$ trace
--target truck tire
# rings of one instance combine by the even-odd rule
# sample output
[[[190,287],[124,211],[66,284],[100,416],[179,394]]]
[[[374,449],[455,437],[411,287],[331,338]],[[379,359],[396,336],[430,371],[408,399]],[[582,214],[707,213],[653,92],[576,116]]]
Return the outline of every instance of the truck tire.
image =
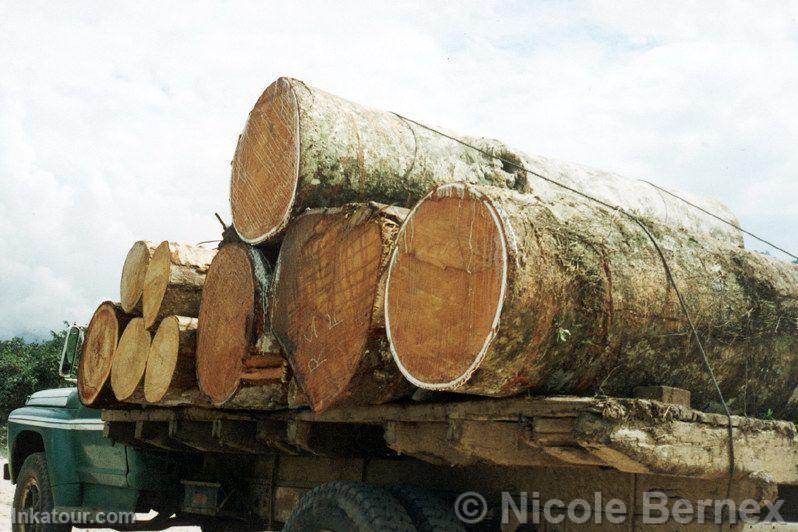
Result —
[[[337,532],[412,532],[416,530],[409,515],[398,501],[387,491],[381,488],[357,482],[336,481],[318,487],[305,494],[299,501],[286,522],[283,531],[290,532],[332,531]]]
[[[25,532],[34,530],[44,532],[65,532],[71,530],[72,526],[68,524],[57,524],[45,523],[35,524],[25,521],[23,514],[35,513],[40,515],[53,512],[54,506],[53,498],[46,458],[44,453],[38,452],[30,455],[26,458],[20,470],[17,480],[12,509],[12,531],[17,532]]]
[[[389,486],[389,491],[400,503],[407,512],[418,532],[465,532],[465,526],[456,518],[452,506],[448,505],[431,493],[425,490],[408,486]]]

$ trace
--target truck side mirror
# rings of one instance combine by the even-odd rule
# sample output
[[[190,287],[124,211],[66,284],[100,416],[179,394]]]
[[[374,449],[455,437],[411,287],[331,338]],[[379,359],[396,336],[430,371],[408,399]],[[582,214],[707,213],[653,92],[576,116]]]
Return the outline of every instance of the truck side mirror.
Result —
[[[79,361],[80,352],[82,347],[84,332],[85,328],[80,326],[72,325],[67,332],[61,356],[59,370],[59,375],[69,380],[74,380],[76,373],[76,368]]]

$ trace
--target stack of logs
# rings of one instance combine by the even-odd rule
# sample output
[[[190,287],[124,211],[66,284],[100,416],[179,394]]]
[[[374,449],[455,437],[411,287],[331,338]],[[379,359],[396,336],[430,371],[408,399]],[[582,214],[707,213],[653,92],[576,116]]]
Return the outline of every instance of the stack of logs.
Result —
[[[86,332],[78,383],[83,403],[112,407],[126,404],[197,405],[222,408],[267,409],[308,406],[315,410],[389,402],[408,396],[415,388],[499,397],[529,392],[628,395],[639,385],[674,385],[691,390],[697,408],[709,408],[716,399],[706,367],[673,284],[680,290],[727,400],[737,412],[795,417],[798,407],[798,267],[746,250],[733,213],[719,203],[680,194],[687,202],[640,181],[518,152],[495,140],[443,133],[394,114],[367,108],[283,77],[267,87],[251,112],[234,154],[230,189],[234,231],[226,231],[218,251],[178,244],[135,242],[124,262],[120,303],[103,302],[95,313]],[[588,191],[598,202],[572,191]]]

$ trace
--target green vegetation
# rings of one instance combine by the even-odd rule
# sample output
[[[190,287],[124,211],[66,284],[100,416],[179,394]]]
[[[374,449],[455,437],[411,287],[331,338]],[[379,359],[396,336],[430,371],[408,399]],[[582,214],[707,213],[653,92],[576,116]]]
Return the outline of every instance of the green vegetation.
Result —
[[[23,405],[28,395],[39,390],[66,386],[67,384],[58,374],[58,367],[61,351],[66,333],[66,330],[58,332],[52,332],[49,340],[38,342],[28,342],[20,338],[13,338],[9,340],[0,340],[0,373],[3,377],[0,381],[0,422],[4,422],[11,410]]]

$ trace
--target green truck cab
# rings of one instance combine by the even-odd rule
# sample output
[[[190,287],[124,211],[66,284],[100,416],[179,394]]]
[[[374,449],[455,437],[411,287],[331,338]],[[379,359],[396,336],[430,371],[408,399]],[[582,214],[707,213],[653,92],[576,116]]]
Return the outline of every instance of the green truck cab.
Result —
[[[90,521],[98,514],[127,513],[171,510],[176,504],[175,486],[179,484],[180,460],[172,455],[136,449],[130,446],[117,443],[106,437],[100,410],[87,407],[81,404],[75,387],[39,391],[31,395],[24,406],[11,412],[8,419],[8,462],[4,469],[4,478],[16,484],[14,511],[50,512],[74,515],[81,514],[84,521]],[[68,332],[61,359],[61,375],[70,380],[82,342],[83,328],[74,326]]]

